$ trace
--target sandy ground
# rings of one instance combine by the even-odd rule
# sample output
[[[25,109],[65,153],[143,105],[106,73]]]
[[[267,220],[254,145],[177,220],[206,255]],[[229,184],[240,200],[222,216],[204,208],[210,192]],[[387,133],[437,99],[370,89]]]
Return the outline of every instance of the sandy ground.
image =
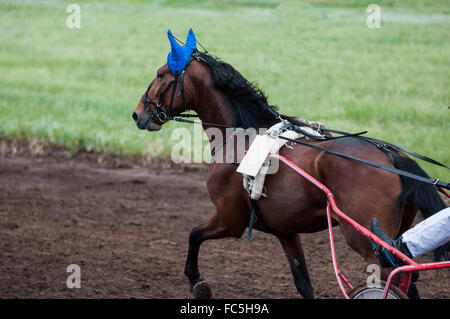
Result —
[[[188,246],[188,236],[191,229],[206,220],[213,208],[207,194],[205,182],[205,168],[164,167],[160,164],[138,165],[139,160],[84,152],[74,156],[62,148],[45,146],[34,143],[0,140],[0,298],[192,298],[183,270]],[[250,242],[244,238],[207,241],[201,246],[199,264],[201,274],[210,284],[214,298],[302,298],[295,289],[286,258],[276,237],[255,231]],[[331,262],[328,233],[303,234],[303,243],[316,298],[343,298],[336,282]],[[347,246],[337,227],[335,228],[336,246],[340,268],[355,286],[365,283],[368,275],[364,260]],[[450,298],[450,275],[444,271],[422,272],[417,285],[422,298]],[[69,264],[78,264],[81,270],[81,289],[69,289],[65,283],[69,275],[66,271]],[[418,261],[432,261],[429,254]]]

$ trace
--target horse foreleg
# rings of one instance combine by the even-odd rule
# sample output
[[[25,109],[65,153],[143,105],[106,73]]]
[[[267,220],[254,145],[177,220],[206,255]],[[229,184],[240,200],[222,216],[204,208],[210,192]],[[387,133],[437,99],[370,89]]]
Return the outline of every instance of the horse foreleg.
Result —
[[[200,246],[205,240],[223,238],[229,236],[229,233],[225,230],[227,229],[220,224],[217,213],[205,223],[193,228],[189,237],[189,246],[184,273],[188,277],[190,284],[190,289],[194,297],[198,299],[209,299],[212,295],[209,286],[201,277],[198,268],[198,257]]]
[[[300,294],[306,299],[314,299],[314,295],[313,290],[304,256],[304,254],[300,239],[300,234],[296,234],[291,236],[277,236],[283,248],[288,260],[293,277],[295,285]]]

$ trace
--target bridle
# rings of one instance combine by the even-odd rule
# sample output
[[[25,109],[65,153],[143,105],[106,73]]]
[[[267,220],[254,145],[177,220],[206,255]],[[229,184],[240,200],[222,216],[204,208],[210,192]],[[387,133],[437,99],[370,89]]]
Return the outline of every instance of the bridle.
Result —
[[[158,121],[162,124],[170,120],[174,120],[173,111],[173,105],[175,94],[179,81],[180,83],[180,87],[177,96],[181,95],[183,102],[184,108],[183,112],[191,109],[186,105],[186,101],[184,91],[184,75],[186,69],[194,58],[201,61],[198,51],[194,51],[184,69],[181,73],[176,72],[175,74],[160,94],[157,102],[153,101],[149,96],[149,91],[151,87],[153,82],[149,86],[145,92],[142,97],[142,101],[144,105],[146,111],[149,115],[152,121]],[[172,89],[169,107],[169,112],[167,112],[166,108],[162,105],[165,94],[169,91],[172,86]],[[177,116],[188,117],[193,117],[197,115],[180,114]],[[156,109],[155,113],[150,107],[152,104]]]

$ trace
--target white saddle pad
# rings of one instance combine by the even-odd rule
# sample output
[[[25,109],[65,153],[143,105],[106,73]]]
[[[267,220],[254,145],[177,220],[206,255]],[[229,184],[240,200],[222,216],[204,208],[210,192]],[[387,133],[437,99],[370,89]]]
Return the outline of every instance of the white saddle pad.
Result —
[[[291,139],[296,139],[305,137],[305,136],[292,130],[286,130],[282,129],[290,122],[286,121],[282,121],[268,129],[263,135],[257,135],[237,169],[238,172],[243,174],[243,185],[252,199],[256,200],[263,196],[267,196],[263,193],[265,176],[268,174],[274,173],[277,171],[268,157],[269,153],[278,153],[279,151],[288,141],[284,139],[279,138],[280,136]],[[302,130],[306,131],[312,135],[324,138],[322,135],[310,127],[302,126]]]

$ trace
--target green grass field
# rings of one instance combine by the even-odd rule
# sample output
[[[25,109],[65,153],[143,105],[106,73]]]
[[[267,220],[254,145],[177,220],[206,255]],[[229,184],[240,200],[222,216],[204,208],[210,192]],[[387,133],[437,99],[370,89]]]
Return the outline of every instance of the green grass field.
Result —
[[[172,143],[170,139],[172,129],[179,124],[169,123],[158,134],[138,130],[131,118],[131,113],[159,66],[165,63],[169,47],[166,32],[169,27],[178,38],[184,38],[191,26],[201,43],[207,46],[209,52],[230,63],[251,81],[256,81],[269,97],[269,102],[278,106],[281,112],[323,122],[330,128],[348,131],[369,130],[368,136],[379,138],[429,156],[450,165],[450,151],[448,140],[450,112],[450,11],[447,1],[380,1],[382,22],[380,29],[369,29],[366,24],[368,1],[323,0],[302,2],[272,1],[120,1],[78,1],[34,0],[30,1],[0,0],[0,134],[34,138],[70,147],[75,151],[81,147],[125,153],[169,156]],[[66,25],[68,4],[76,2],[81,6],[81,29],[69,29]],[[423,167],[433,176],[449,181],[450,175],[446,170],[423,163]]]

